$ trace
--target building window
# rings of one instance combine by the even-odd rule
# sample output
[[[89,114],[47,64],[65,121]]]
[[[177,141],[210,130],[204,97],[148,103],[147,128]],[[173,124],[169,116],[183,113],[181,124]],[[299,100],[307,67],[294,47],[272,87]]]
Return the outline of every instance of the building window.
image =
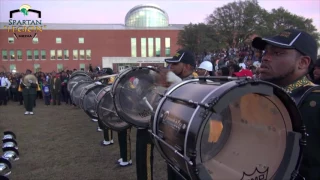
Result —
[[[170,49],[170,38],[165,38],[165,53],[166,57],[172,56],[169,54],[171,54]]]
[[[40,70],[40,64],[34,64],[34,72],[39,72]]]
[[[154,39],[152,38],[148,38],[148,57],[154,57]]]
[[[56,40],[56,44],[61,44],[62,43],[62,39],[59,37],[57,37]]]
[[[78,50],[73,50],[73,60],[78,60]]]
[[[59,72],[63,71],[63,64],[57,64],[57,71]]]
[[[136,38],[131,38],[131,57],[137,57],[137,45]]]
[[[14,50],[10,50],[9,54],[10,52],[10,60],[15,60],[15,51]]]
[[[2,50],[2,60],[8,60],[7,50]]]
[[[14,64],[10,64],[10,72],[16,72],[16,65]]]
[[[68,60],[69,58],[69,50],[64,50],[64,60]]]
[[[42,60],[46,60],[46,51],[45,50],[41,50],[41,58]]]
[[[84,42],[84,38],[82,37],[81,36],[78,40],[79,44],[83,44]]]
[[[146,38],[141,38],[141,57],[147,57],[146,42]]]
[[[17,50],[17,60],[22,60],[22,51],[21,50]]]
[[[33,44],[38,44],[39,42],[38,38],[36,37],[32,39]]]
[[[57,50],[57,58],[58,60],[62,60],[62,50]]]
[[[9,44],[13,44],[14,42],[14,38],[12,37],[8,37],[8,42]]]
[[[84,72],[85,68],[85,64],[80,64],[80,70],[83,70]]]
[[[27,50],[27,60],[32,60],[32,51],[31,50]]]
[[[85,58],[85,51],[83,50],[79,50],[80,60],[84,60]]]
[[[55,50],[50,50],[50,58],[51,60],[55,60],[56,58]]]
[[[161,55],[161,38],[155,38],[156,43],[155,41],[155,43],[156,57],[160,57]]]
[[[39,51],[38,50],[34,50],[34,58],[35,60],[39,60]]]
[[[86,50],[86,58],[87,60],[91,60],[91,50]]]

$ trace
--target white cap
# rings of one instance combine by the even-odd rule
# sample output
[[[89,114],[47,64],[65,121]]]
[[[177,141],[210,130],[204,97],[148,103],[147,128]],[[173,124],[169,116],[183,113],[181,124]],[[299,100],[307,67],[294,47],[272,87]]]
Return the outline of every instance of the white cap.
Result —
[[[255,68],[260,68],[261,64],[259,61],[255,61],[253,64],[253,66],[257,67]]]
[[[212,71],[213,70],[213,66],[212,63],[208,61],[205,61],[201,63],[198,68],[207,70],[208,71]]]

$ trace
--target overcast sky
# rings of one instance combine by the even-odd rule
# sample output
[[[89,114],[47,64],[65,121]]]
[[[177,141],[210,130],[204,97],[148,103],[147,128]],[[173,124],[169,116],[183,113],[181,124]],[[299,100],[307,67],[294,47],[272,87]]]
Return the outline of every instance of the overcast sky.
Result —
[[[127,12],[133,7],[140,4],[146,4],[151,3],[159,6],[168,13],[170,24],[183,24],[204,22],[204,19],[216,8],[233,1],[234,0],[163,0],[159,1],[153,0],[148,1],[128,0],[63,0],[65,1],[57,0],[29,0],[25,1],[15,0],[0,0],[0,22],[7,22],[9,18],[9,10],[18,9],[23,4],[29,4],[34,9],[42,11],[42,23],[69,23],[102,24],[111,23],[124,24],[124,19]],[[320,32],[320,0],[258,0],[261,6],[268,10],[282,6],[291,12],[307,18],[312,18],[316,27]],[[23,14],[15,15],[15,19],[23,19]],[[35,16],[34,14],[30,15],[31,16]]]

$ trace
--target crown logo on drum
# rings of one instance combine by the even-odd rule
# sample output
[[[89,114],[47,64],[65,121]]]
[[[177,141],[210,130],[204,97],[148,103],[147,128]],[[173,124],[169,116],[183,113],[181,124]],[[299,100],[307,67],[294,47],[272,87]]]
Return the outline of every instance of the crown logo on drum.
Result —
[[[268,169],[270,168],[266,168],[265,171],[259,171],[257,167],[256,167],[253,173],[252,174],[248,174],[244,172],[243,173],[243,178],[242,176],[241,180],[267,180],[268,173]]]

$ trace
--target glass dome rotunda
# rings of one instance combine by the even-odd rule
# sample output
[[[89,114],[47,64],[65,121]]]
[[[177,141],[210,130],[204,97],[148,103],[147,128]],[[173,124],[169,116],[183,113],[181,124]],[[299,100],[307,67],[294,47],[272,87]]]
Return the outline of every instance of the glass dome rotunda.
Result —
[[[126,14],[125,21],[125,26],[130,27],[165,27],[169,26],[169,18],[167,13],[158,6],[156,5],[151,4],[148,4],[144,5],[139,5],[134,7]]]

